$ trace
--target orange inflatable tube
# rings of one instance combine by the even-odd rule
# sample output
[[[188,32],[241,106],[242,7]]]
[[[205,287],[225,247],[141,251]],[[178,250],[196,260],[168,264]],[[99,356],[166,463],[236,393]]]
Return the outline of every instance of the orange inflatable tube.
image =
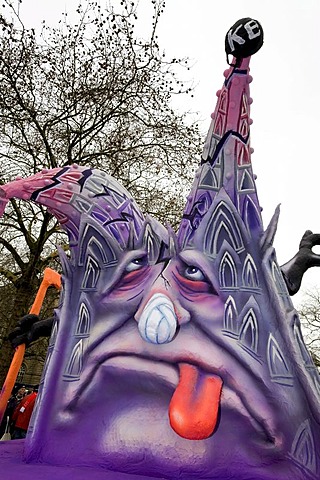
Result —
[[[25,344],[21,344],[15,350],[14,356],[13,358],[0,394],[0,424],[1,422],[10,396],[23,361],[25,350]],[[54,285],[57,289],[61,289],[61,276],[55,271],[47,267],[44,271],[44,276],[39,288],[35,299],[29,313],[37,315],[39,314],[48,288]]]

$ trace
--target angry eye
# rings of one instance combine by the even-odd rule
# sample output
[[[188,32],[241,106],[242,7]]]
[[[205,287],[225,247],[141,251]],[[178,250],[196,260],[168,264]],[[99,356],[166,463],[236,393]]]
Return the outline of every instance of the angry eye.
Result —
[[[173,274],[176,280],[180,287],[181,291],[186,295],[192,295],[190,296],[205,294],[212,294],[217,295],[212,283],[199,267],[195,265],[189,264],[183,262],[179,265],[178,265],[176,270]]]
[[[147,262],[147,258],[145,257],[142,257],[134,259],[126,266],[125,271],[125,272],[129,273],[140,269],[145,266],[146,266]]]
[[[144,281],[148,278],[150,267],[148,264],[148,256],[140,256],[132,259],[124,268],[121,275],[118,281],[113,288],[119,292],[129,291],[133,289],[142,285]]]
[[[183,273],[183,276],[188,279],[196,281],[205,281],[206,279],[204,275],[200,269],[198,267],[194,266],[186,266]]]

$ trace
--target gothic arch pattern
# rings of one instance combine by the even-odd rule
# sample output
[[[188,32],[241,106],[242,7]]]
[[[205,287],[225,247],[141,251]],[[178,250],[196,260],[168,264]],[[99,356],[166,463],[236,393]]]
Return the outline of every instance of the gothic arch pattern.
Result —
[[[232,213],[225,202],[221,201],[216,208],[207,226],[204,238],[204,246],[205,250],[209,255],[216,256],[224,241],[226,241],[238,252],[244,249],[243,242],[239,227],[238,226]]]
[[[96,290],[96,288],[98,281],[100,273],[100,267],[97,261],[90,255],[87,256],[85,271],[81,287],[81,289],[85,291]]]
[[[240,117],[241,119],[246,118],[248,118],[249,114],[249,108],[247,96],[244,92],[242,96],[241,107],[241,113]]]
[[[240,134],[243,138],[247,138],[249,134],[249,129],[248,118],[246,117],[240,120],[239,128],[239,132]]]
[[[237,288],[237,271],[236,267],[235,262],[231,254],[227,250],[223,256],[219,268],[219,281],[221,289],[232,289]]]
[[[239,337],[238,336],[238,314],[236,305],[235,301],[233,297],[229,296],[225,304],[224,313],[224,333],[235,338]]]
[[[312,472],[316,472],[316,456],[314,440],[309,420],[307,418],[300,426],[296,434],[292,447],[292,455],[295,460],[300,464]]]
[[[221,137],[224,133],[225,129],[226,115],[228,107],[228,92],[225,88],[221,94],[219,100],[215,122],[214,127],[214,133],[220,136]]]
[[[313,366],[313,362],[311,356],[306,347],[303,339],[300,327],[298,323],[298,319],[296,316],[296,320],[294,324],[293,330],[295,339],[297,343],[302,356],[304,362],[306,366]]]
[[[223,115],[220,113],[218,113],[215,121],[214,132],[217,135],[221,137],[223,135],[224,131],[224,115]]]
[[[282,274],[278,265],[276,261],[272,261],[271,266],[271,270],[273,279],[276,285],[277,290],[279,295],[282,299],[284,303],[288,308],[292,308],[292,305]]]
[[[259,335],[258,328],[258,324],[255,312],[253,308],[250,308],[243,318],[240,329],[239,336],[239,340],[242,346],[254,353],[257,353],[258,347],[258,339]]]
[[[238,131],[242,137],[243,137],[246,141],[249,136],[249,107],[247,97],[245,93],[243,93],[241,103],[241,111],[239,120],[238,125]]]
[[[277,287],[278,292],[283,294],[284,287],[282,279],[282,275],[278,266],[276,262],[274,261],[273,261],[271,266],[272,268],[272,275]]]
[[[92,254],[98,259],[106,266],[115,264],[117,259],[116,251],[110,246],[114,244],[114,242],[109,241],[108,244],[105,240],[102,232],[92,225],[86,224],[83,232],[81,236],[80,250],[79,259],[79,264],[81,267],[84,263],[88,250],[91,250]]]
[[[293,378],[286,361],[283,353],[278,343],[270,332],[267,347],[267,358],[269,370],[272,381],[284,385],[293,385]]]
[[[242,283],[245,288],[254,289],[260,288],[259,287],[259,283],[257,269],[254,261],[250,254],[247,254],[246,258],[243,265],[242,276]]]
[[[224,89],[221,94],[219,104],[218,106],[218,110],[223,113],[227,113],[228,101],[228,93],[226,89]]]
[[[217,190],[220,188],[221,178],[221,172],[219,168],[214,169],[212,168],[207,164],[205,164],[202,172],[201,177],[199,184],[199,188],[202,188],[208,190]]]
[[[258,212],[257,206],[250,196],[246,195],[244,200],[243,207],[243,214],[242,216],[249,232],[261,226],[261,215],[259,210]]]
[[[248,147],[249,146],[245,145],[239,141],[237,143],[238,152],[237,154],[238,164],[239,166],[248,165],[250,164],[250,157]]]
[[[79,377],[82,369],[83,357],[83,341],[81,338],[76,344],[73,349],[68,363],[64,374],[64,377],[69,380],[77,380]]]
[[[81,303],[80,305],[78,319],[76,327],[75,335],[79,337],[85,337],[89,336],[90,332],[90,314],[87,306],[85,303]]]
[[[254,182],[249,170],[247,169],[241,169],[239,172],[239,191],[242,192],[251,192],[255,191],[255,187]]]

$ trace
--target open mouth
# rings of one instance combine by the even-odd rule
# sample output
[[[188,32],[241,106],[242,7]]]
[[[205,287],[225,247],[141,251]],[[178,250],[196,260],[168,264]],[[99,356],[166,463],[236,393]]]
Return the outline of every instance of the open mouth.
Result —
[[[171,427],[179,436],[191,440],[203,440],[213,435],[217,428],[222,407],[226,409],[231,409],[238,412],[239,416],[249,421],[255,430],[270,444],[277,443],[272,426],[244,401],[245,394],[235,390],[229,383],[227,378],[222,378],[218,372],[207,372],[200,366],[183,361],[178,361],[173,364],[166,361],[156,361],[147,357],[134,354],[113,353],[112,355],[106,355],[87,371],[72,400],[67,406],[67,410],[75,410],[78,402],[83,396],[100,368],[113,368],[147,374],[169,385],[174,391],[168,407],[168,414]]]

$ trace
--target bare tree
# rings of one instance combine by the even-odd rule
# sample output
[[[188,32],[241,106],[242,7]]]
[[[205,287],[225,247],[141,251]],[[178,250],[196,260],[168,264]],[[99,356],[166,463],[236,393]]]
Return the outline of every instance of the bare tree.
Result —
[[[320,290],[316,288],[305,292],[303,300],[298,309],[303,330],[305,343],[311,354],[316,366],[320,368]]]
[[[50,28],[44,22],[41,32],[25,28],[19,12],[19,0],[16,5],[10,0],[4,0],[0,17],[0,149],[1,163],[0,182],[4,183],[18,176],[25,177],[46,168],[60,167],[74,163],[100,168],[117,178],[135,197],[144,211],[170,222],[174,227],[181,213],[186,186],[190,183],[200,146],[200,137],[197,125],[188,120],[188,113],[177,113],[172,106],[174,95],[191,95],[192,88],[179,79],[181,68],[189,68],[187,59],[168,59],[158,46],[157,27],[164,10],[164,0],[152,0],[152,14],[149,37],[145,39],[139,38],[136,28],[139,13],[137,0],[123,0],[107,3],[105,10],[95,1],[86,1],[77,8],[77,22],[71,25],[65,15],[57,28]],[[13,199],[0,223],[0,274],[3,285],[12,284],[15,295],[11,317],[7,322],[4,335],[11,330],[17,318],[27,312],[36,291],[42,271],[48,265],[55,267],[57,260],[56,243],[66,242],[53,218],[43,208]],[[9,345],[3,344],[1,350],[0,384],[7,367],[9,355]]]

